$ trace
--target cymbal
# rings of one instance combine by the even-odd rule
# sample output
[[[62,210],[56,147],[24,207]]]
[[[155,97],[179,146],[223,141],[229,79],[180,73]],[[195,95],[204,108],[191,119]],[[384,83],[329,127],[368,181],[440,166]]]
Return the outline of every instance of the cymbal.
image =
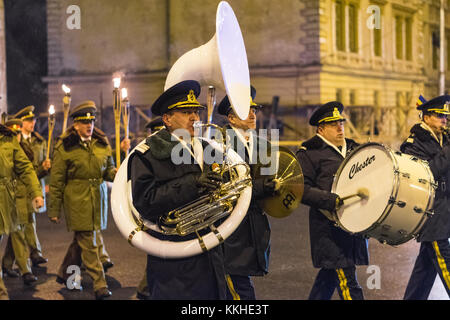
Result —
[[[264,211],[269,215],[276,218],[283,218],[289,216],[293,211],[299,207],[303,195],[304,187],[304,176],[300,165],[296,157],[289,149],[280,146],[277,152],[278,164],[278,168],[274,178],[279,185],[279,189],[274,196],[261,200],[261,205]]]

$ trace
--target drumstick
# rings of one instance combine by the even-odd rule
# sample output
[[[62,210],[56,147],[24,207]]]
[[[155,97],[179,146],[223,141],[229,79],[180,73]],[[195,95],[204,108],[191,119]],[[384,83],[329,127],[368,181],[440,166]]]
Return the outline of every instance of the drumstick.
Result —
[[[367,199],[369,196],[369,192],[367,188],[361,188],[357,190],[357,193],[343,197],[341,197],[342,202],[343,201],[357,196],[361,198],[362,199]]]

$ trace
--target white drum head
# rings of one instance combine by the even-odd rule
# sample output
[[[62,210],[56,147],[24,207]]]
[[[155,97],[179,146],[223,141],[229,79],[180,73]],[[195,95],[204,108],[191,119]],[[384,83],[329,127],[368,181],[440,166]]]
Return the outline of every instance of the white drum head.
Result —
[[[363,232],[371,227],[383,214],[388,204],[389,199],[392,193],[394,184],[394,166],[393,158],[386,148],[378,144],[371,143],[361,147],[342,163],[335,178],[332,188],[332,192],[336,193],[342,198],[356,193],[362,189],[368,193],[368,198],[364,200],[357,196],[351,198],[344,201],[344,205],[337,213],[338,222],[342,228],[350,232],[355,233]]]

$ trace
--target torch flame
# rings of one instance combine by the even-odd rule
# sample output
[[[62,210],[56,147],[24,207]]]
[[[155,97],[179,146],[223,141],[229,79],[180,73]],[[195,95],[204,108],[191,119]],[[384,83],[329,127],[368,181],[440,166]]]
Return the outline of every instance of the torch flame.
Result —
[[[50,105],[49,110],[49,114],[52,115],[56,112],[55,111],[54,105]]]
[[[127,99],[128,97],[127,88],[122,88],[122,94],[121,94],[123,99]]]
[[[114,88],[116,88],[116,89],[120,87],[121,78],[119,77],[115,77],[117,78],[113,78]]]
[[[64,84],[62,85],[62,89],[66,94],[70,93],[71,89],[67,86]]]

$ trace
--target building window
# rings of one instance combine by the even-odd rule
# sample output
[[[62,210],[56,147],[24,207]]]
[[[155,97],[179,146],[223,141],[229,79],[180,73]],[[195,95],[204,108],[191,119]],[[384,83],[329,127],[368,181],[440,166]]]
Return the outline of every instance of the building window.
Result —
[[[450,31],[446,30],[446,45],[447,61],[447,70],[449,70],[450,72],[450,50],[449,52],[450,48],[450,37],[448,33]]]
[[[381,35],[382,37],[381,28],[381,23],[379,29],[375,28],[373,30],[374,44],[373,49],[374,47],[374,55],[380,57],[381,57],[382,53],[382,42]]]
[[[345,6],[343,2],[341,1],[336,1],[335,6],[335,18],[336,44],[337,50],[341,51],[345,51]]]
[[[395,20],[395,26],[396,54],[396,58],[398,59],[402,59],[403,57],[403,33],[402,29],[403,21],[402,17],[396,15]]]
[[[406,58],[406,60],[411,61],[412,59],[412,19],[409,17],[405,19],[405,48],[406,54],[405,52]]]
[[[433,69],[437,69],[438,68],[439,58],[439,48],[440,42],[439,35],[439,31],[435,30],[432,30],[431,33],[431,37],[432,57],[432,67]]]
[[[356,95],[355,90],[350,90],[349,95],[349,104],[353,106],[356,104]]]
[[[338,89],[340,88],[336,89],[336,101],[338,101],[342,103],[343,95],[342,89]]]
[[[400,60],[400,59],[404,59],[410,61],[412,60],[412,46],[413,48],[412,39],[412,28],[413,22],[411,16],[395,15],[395,38],[396,58]]]
[[[358,50],[358,15],[357,6],[354,4],[349,4],[348,8],[349,26],[349,48],[351,52],[357,52]]]
[[[354,2],[348,2],[348,0],[336,0],[334,4],[335,6],[334,10],[335,18],[335,30],[334,30],[336,41],[336,49],[339,51],[348,51],[357,53],[359,48],[358,47],[358,4]]]

